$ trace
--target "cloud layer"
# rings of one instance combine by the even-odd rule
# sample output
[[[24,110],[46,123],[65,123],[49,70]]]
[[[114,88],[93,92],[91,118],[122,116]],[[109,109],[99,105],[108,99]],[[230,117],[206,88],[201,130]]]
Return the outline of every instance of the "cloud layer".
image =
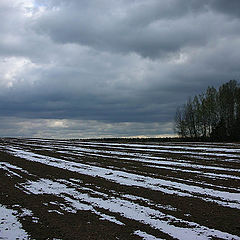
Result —
[[[123,0],[86,0],[81,1],[73,0],[2,0],[0,4],[1,29],[0,34],[0,106],[3,126],[11,118],[11,127],[1,132],[3,136],[17,134],[23,136],[37,136],[42,132],[41,136],[76,137],[76,132],[83,137],[103,136],[105,131],[99,130],[106,128],[105,136],[126,136],[172,134],[172,123],[176,107],[192,95],[200,93],[209,85],[218,86],[231,79],[239,80],[240,44],[240,2],[236,0],[229,1],[217,0],[202,1],[192,0],[151,0],[147,1]],[[68,121],[64,131],[60,131],[61,127],[53,129],[46,122]],[[78,131],[72,132],[71,127],[73,123],[84,124],[84,134]],[[24,123],[19,126],[18,121]],[[27,124],[32,127],[26,129]],[[18,129],[17,132],[9,129]],[[30,124],[40,122],[41,124]]]

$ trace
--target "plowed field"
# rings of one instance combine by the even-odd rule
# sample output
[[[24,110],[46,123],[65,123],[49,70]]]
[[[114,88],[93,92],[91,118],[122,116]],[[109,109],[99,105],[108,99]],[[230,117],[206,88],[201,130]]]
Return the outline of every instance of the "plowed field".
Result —
[[[127,144],[119,143],[90,142],[71,140],[10,139],[0,139],[0,239],[132,239],[179,239],[188,240],[200,239],[240,239],[240,144],[200,143],[131,143]]]

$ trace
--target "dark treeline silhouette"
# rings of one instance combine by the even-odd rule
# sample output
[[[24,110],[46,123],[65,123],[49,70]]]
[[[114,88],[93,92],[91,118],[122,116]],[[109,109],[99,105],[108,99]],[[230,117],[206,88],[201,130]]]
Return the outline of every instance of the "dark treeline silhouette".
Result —
[[[190,138],[206,140],[221,141],[240,141],[240,86],[238,82],[234,80],[232,80],[220,86],[218,90],[213,87],[208,87],[206,92],[189,99],[186,104],[177,108],[175,119],[175,132],[182,138]]]

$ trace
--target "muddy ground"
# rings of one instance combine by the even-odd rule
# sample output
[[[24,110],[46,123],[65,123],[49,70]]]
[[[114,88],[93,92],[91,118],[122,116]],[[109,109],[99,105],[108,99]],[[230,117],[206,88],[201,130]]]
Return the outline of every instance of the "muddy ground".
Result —
[[[10,239],[13,234],[20,239],[185,239],[240,239],[240,144],[200,143],[127,143],[84,142],[76,140],[6,139],[0,140],[0,239]]]

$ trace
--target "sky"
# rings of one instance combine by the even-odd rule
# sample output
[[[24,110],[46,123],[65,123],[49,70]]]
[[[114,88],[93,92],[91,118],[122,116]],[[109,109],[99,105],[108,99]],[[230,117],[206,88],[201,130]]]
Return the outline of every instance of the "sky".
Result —
[[[0,0],[0,136],[5,137],[79,138],[121,137],[143,137],[174,136],[173,126],[176,107],[186,102],[190,96],[202,93],[209,86],[218,87],[231,79],[240,80],[240,0],[234,0],[96,0]]]

